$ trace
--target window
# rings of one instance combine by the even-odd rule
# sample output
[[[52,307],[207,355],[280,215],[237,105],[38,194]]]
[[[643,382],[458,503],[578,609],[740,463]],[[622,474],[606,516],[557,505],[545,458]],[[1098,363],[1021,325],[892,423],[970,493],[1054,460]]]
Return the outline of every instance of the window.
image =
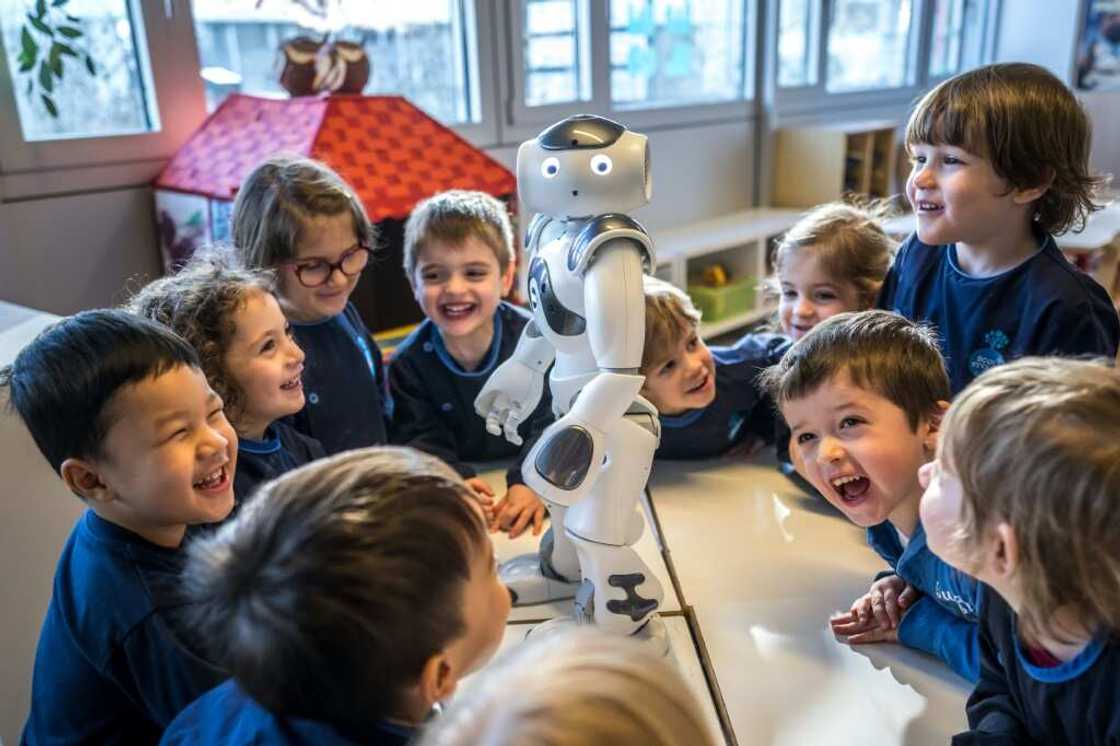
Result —
[[[13,91],[23,138],[27,142],[151,132],[160,128],[146,47],[144,25],[138,9],[128,0],[70,0],[46,2],[27,0],[4,0],[0,2],[0,30],[7,59],[7,69],[13,74]]]
[[[746,67],[744,63],[744,3],[740,0],[611,0],[610,7],[611,96],[613,103],[623,108],[680,105],[733,100],[742,97]]]
[[[826,87],[829,92],[851,91],[901,87],[910,82],[910,39],[912,3],[908,0],[830,0],[830,20],[828,38],[828,67]]]
[[[342,0],[329,4],[323,14],[313,14],[304,8],[316,5],[272,0],[192,0],[200,61],[209,107],[213,108],[232,91],[270,96],[288,96],[279,83],[279,49],[284,42],[298,36],[321,37],[328,32],[337,39],[357,42],[363,47],[371,63],[370,79],[363,91],[368,94],[386,93],[402,95],[448,125],[480,121],[480,107],[471,77],[478,75],[472,64],[474,35],[466,32],[471,22],[464,0],[410,0],[398,3],[372,3],[367,0]]]
[[[525,72],[524,99],[526,106],[533,107],[570,102],[591,100],[591,90],[588,10],[586,0],[523,0],[523,8],[525,20],[524,49],[523,55]]]
[[[933,13],[928,76],[935,79],[946,77],[980,64],[981,50],[985,27],[982,3],[978,0],[932,0]]]
[[[814,86],[817,81],[817,60],[815,40],[818,38],[819,4],[816,0],[780,0],[778,38],[778,69],[777,85],[783,87]]]

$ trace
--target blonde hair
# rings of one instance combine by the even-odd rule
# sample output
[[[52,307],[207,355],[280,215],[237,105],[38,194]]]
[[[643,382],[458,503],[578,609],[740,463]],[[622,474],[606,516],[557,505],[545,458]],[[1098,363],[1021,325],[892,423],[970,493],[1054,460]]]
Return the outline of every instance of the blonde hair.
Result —
[[[322,162],[291,154],[277,154],[258,165],[245,180],[238,193],[233,208],[231,234],[239,259],[244,266],[252,268],[270,268],[283,261],[295,258],[307,221],[317,216],[331,216],[347,213],[351,214],[356,237],[359,243],[371,249],[376,247],[377,232],[360,201],[341,177]]]
[[[211,386],[223,400],[228,417],[235,425],[245,406],[244,392],[228,369],[225,360],[228,346],[236,331],[234,316],[256,293],[274,293],[275,279],[271,271],[242,269],[234,266],[228,249],[208,247],[198,252],[175,274],[155,280],[142,288],[131,297],[125,306],[128,311],[162,324],[183,337],[198,353],[202,370]]]
[[[960,480],[963,492],[962,527],[956,539],[966,555],[976,556],[987,535],[1001,522],[1009,523],[1018,538],[1022,603],[1019,613],[1022,627],[1030,636],[1047,635],[1063,640],[1063,631],[1053,628],[1052,613],[1067,606],[1087,628],[1120,631],[1120,444],[1120,372],[1104,363],[1055,358],[1025,358],[985,371],[957,396],[943,422],[941,449],[943,465]]]
[[[670,357],[676,344],[684,337],[696,331],[701,319],[701,312],[696,308],[687,294],[672,284],[652,276],[647,275],[642,278],[645,301],[645,330],[643,351],[640,372],[646,374]]]
[[[780,274],[785,263],[793,254],[806,249],[812,250],[823,271],[836,282],[853,286],[857,292],[859,307],[851,310],[865,310],[873,307],[898,245],[886,232],[880,222],[891,213],[886,202],[871,202],[860,204],[834,202],[817,206],[808,212],[783,235],[773,253],[774,272],[767,282],[768,293],[777,296],[781,288]]]
[[[635,641],[591,629],[579,629],[528,640],[486,672],[456,701],[421,741],[422,746],[697,746],[714,746],[714,740],[696,700],[673,665]]]
[[[414,275],[420,254],[433,240],[457,246],[470,237],[474,237],[486,244],[494,252],[501,274],[506,272],[514,257],[514,237],[508,210],[502,202],[488,194],[479,191],[449,190],[424,200],[416,206],[406,223],[404,235],[403,268],[410,283],[414,284]]]

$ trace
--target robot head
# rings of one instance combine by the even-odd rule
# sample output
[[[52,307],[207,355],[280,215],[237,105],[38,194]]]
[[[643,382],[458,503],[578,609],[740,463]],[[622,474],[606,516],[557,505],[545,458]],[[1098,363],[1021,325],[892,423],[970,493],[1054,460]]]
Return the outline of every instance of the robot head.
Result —
[[[565,119],[544,130],[537,138],[522,143],[518,151],[517,170],[520,200],[528,211],[559,217],[582,217],[613,212],[625,213],[647,204],[652,196],[648,140],[645,136],[630,131],[614,121],[594,115],[577,115]]]

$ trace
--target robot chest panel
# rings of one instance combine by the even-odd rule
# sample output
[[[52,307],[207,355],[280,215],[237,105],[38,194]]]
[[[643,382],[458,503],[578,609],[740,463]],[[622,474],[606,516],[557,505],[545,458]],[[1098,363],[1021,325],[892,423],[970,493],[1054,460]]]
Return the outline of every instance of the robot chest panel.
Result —
[[[577,302],[582,299],[582,281],[565,267],[564,257],[568,254],[560,241],[553,241],[537,253],[530,264],[528,272],[528,292],[530,305],[536,318],[551,332],[560,337],[578,337],[586,332],[586,321]]]

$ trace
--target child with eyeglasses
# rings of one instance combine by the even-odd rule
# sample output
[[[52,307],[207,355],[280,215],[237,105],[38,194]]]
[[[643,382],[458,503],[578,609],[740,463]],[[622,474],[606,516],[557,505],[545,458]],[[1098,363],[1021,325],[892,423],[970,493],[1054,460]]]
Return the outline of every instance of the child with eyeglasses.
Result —
[[[349,297],[369,260],[377,233],[352,189],[335,172],[320,162],[293,155],[276,155],[257,166],[242,185],[234,205],[231,232],[240,261],[247,268],[270,268],[277,272],[277,298],[292,327],[295,339],[306,355],[303,382],[307,405],[292,418],[295,429],[320,441],[328,454],[387,442],[384,372],[381,353]]]

